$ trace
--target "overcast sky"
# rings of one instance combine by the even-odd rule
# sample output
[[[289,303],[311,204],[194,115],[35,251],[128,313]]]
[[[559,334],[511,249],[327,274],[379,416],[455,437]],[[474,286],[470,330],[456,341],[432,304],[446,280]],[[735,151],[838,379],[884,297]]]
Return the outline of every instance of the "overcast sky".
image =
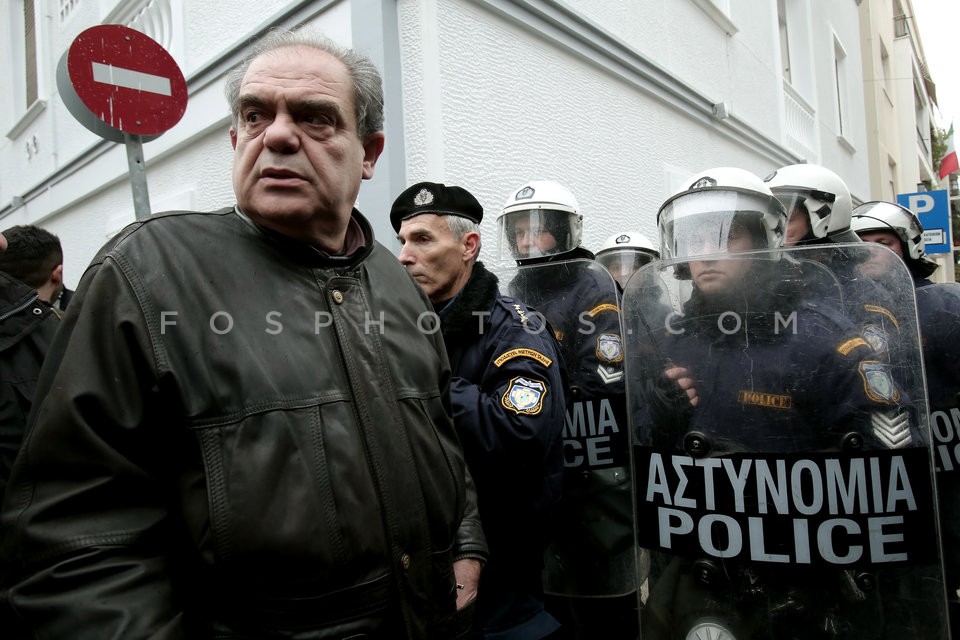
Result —
[[[940,117],[939,125],[947,130],[952,122],[960,129],[960,65],[957,61],[960,57],[960,0],[912,0],[926,61],[936,88]]]

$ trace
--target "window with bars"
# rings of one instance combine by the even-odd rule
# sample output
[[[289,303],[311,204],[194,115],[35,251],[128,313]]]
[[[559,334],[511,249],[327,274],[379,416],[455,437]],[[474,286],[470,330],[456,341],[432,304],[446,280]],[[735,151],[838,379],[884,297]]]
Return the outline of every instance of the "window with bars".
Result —
[[[81,0],[59,0],[59,15],[60,23],[62,24],[67,21],[72,14],[75,8],[79,5]]]
[[[29,107],[39,98],[38,85],[37,42],[35,7],[35,0],[23,0],[23,9],[24,47],[23,66],[24,76],[24,90],[25,104],[21,105],[24,110]]]

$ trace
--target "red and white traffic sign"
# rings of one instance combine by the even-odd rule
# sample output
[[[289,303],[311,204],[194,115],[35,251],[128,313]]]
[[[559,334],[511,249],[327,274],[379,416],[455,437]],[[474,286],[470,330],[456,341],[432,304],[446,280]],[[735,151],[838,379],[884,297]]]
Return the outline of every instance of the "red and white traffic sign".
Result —
[[[102,137],[118,142],[124,141],[123,133],[152,139],[173,127],[184,116],[187,100],[187,86],[182,73],[172,56],[157,42],[140,32],[122,25],[107,24],[95,26],[84,31],[75,39],[60,61],[57,73],[58,88],[65,105],[80,123]]]

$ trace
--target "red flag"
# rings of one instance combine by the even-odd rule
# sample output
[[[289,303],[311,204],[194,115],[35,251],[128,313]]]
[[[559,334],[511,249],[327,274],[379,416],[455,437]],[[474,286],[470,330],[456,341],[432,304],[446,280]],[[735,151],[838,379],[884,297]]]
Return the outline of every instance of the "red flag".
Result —
[[[954,141],[954,131],[952,122],[947,137],[947,149],[941,161],[939,172],[939,178],[942,180],[946,176],[960,169],[960,163],[958,163],[958,157]]]

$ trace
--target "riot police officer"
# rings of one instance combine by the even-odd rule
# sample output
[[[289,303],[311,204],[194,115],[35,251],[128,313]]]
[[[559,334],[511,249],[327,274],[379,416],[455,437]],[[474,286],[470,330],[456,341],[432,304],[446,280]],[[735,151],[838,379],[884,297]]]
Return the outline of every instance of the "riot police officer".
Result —
[[[642,233],[630,231],[613,234],[608,237],[596,254],[596,260],[608,270],[621,287],[625,287],[628,280],[640,267],[659,257],[659,253],[655,245]]]
[[[825,250],[811,254],[820,256],[824,263],[839,280],[846,308],[845,313],[860,325],[862,336],[875,350],[889,361],[897,359],[888,353],[898,345],[901,338],[899,330],[900,321],[892,311],[896,304],[891,293],[858,271],[854,255],[863,255],[855,252],[831,249],[838,244],[859,243],[860,239],[850,228],[852,213],[852,200],[849,189],[838,175],[825,167],[813,164],[793,164],[776,170],[764,179],[770,189],[783,204],[789,218],[785,238],[785,246],[821,246]],[[904,292],[892,292],[897,296]]]
[[[861,271],[882,282],[892,269],[891,263],[901,259],[912,275],[915,288],[933,439],[948,595],[952,628],[960,633],[960,601],[957,596],[960,585],[960,319],[960,283],[934,284],[930,279],[938,264],[926,257],[922,226],[917,216],[910,210],[891,202],[875,201],[865,203],[854,209],[851,227],[864,241],[882,244],[891,251],[878,251],[873,260],[861,264]]]
[[[908,391],[895,384],[889,368],[836,305],[821,303],[823,281],[815,296],[807,292],[804,265],[781,250],[788,220],[782,205],[759,178],[741,169],[720,167],[697,174],[663,204],[658,214],[663,261],[646,266],[631,278],[624,296],[628,384],[638,386],[642,394],[631,394],[638,521],[655,524],[637,529],[641,545],[654,551],[642,613],[642,638],[882,638],[903,621],[886,619],[888,596],[879,589],[878,571],[915,560],[927,570],[937,569],[934,534],[914,534],[933,522],[928,456],[917,428],[918,409]],[[920,506],[865,504],[869,482],[887,483],[882,471],[903,463]],[[903,558],[860,553],[872,546],[867,535],[888,519],[913,523],[901,539]],[[646,299],[650,281],[659,283],[666,293],[662,301]],[[658,326],[663,300],[674,301],[674,311]],[[863,485],[848,483],[863,466]],[[868,482],[866,469],[879,471]]]
[[[510,294],[530,304],[546,317],[559,342],[568,370],[568,405],[564,439],[565,470],[562,501],[551,530],[546,556],[544,580],[548,610],[561,620],[563,638],[636,638],[635,562],[629,456],[629,432],[626,421],[622,364],[623,359],[617,284],[581,244],[583,218],[577,200],[567,188],[553,181],[530,181],[512,191],[498,218],[502,249],[507,249],[520,267],[508,286]]]

